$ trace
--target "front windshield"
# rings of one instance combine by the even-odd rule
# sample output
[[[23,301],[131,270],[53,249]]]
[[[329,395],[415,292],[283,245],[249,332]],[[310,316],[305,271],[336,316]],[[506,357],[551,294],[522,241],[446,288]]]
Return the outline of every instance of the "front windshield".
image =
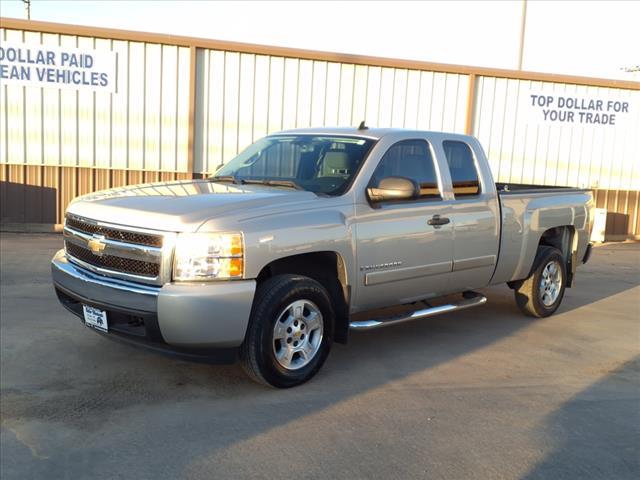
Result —
[[[239,183],[259,181],[270,182],[274,185],[290,182],[293,186],[316,193],[330,195],[341,195],[348,187],[374,142],[367,138],[312,135],[278,135],[266,137],[254,143],[220,169],[211,179],[225,177]]]

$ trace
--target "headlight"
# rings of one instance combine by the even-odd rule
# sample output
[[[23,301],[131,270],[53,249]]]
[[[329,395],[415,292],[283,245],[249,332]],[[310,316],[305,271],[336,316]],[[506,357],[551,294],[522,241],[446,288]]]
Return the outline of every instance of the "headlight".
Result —
[[[243,235],[239,233],[196,233],[194,234],[179,234],[176,241],[173,279],[179,281],[210,280],[243,278],[244,268]]]

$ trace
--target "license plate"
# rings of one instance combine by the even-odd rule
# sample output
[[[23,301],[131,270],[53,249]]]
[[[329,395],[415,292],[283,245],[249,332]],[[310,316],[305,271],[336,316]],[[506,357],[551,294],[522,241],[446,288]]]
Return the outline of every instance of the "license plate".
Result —
[[[85,324],[90,327],[95,328],[99,330],[104,332],[108,332],[107,313],[104,311],[91,306],[83,305],[84,316]]]

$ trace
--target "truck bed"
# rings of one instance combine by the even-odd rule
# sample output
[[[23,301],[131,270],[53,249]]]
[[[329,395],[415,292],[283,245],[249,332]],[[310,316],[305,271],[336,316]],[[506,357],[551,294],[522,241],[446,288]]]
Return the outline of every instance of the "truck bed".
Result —
[[[499,283],[527,278],[538,246],[538,240],[548,229],[563,225],[571,227],[580,232],[588,231],[589,212],[592,202],[592,192],[588,189],[570,187],[537,185],[496,183],[500,204],[502,225],[498,265],[492,279],[492,283]],[[579,236],[576,247],[578,258],[582,258],[586,250],[588,239],[588,233]]]

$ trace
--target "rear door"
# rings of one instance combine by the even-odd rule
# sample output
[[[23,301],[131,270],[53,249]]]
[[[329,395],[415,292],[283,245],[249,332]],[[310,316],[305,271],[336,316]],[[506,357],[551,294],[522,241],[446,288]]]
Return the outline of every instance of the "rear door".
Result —
[[[369,181],[369,186],[377,186],[381,179],[390,176],[399,176],[413,179],[420,185],[421,195],[417,200],[387,202],[374,204],[357,204],[355,222],[357,264],[358,268],[355,307],[359,310],[414,301],[446,292],[450,281],[453,253],[452,224],[430,225],[429,221],[438,215],[444,219],[453,213],[452,205],[443,202],[443,185],[431,146],[426,139],[406,139],[391,145],[381,159]]]
[[[497,261],[499,242],[499,206],[495,186],[487,161],[482,161],[485,157],[479,150],[479,145],[472,146],[460,137],[444,138],[439,146],[442,150],[451,179],[453,195],[452,208],[449,214],[453,229],[453,260],[452,273],[449,286],[451,291],[462,291],[486,286],[492,277]]]

